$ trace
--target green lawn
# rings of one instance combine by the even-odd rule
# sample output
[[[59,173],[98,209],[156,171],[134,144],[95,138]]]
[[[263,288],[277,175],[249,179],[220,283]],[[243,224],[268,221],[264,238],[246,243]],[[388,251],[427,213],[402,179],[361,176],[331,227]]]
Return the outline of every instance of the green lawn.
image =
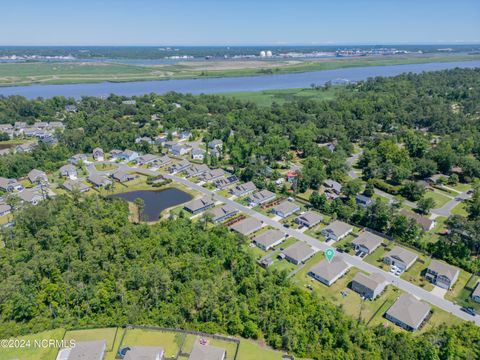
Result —
[[[23,360],[55,360],[58,350],[58,349],[54,347],[39,348],[35,347],[33,342],[36,340],[50,339],[61,340],[64,334],[64,329],[56,329],[54,330],[23,336],[22,336],[15,339],[24,340],[25,347],[21,348],[12,348],[10,349],[2,348],[0,352],[0,360],[10,360],[14,359]],[[29,341],[30,346],[27,345]]]
[[[467,216],[468,214],[467,210],[466,209],[466,204],[463,202],[460,203],[454,207],[451,213],[453,215]]]
[[[71,331],[67,331],[65,334],[64,340],[70,340],[72,339],[76,341],[84,341],[105,340],[107,349],[108,350],[112,349],[115,341],[116,336],[121,336],[121,330],[118,330],[117,334],[117,328],[97,328],[99,329],[75,330]],[[114,348],[113,351],[117,351]]]
[[[303,89],[268,90],[256,92],[239,92],[225,93],[224,96],[233,97],[239,100],[253,102],[261,106],[269,106],[275,102],[281,104],[289,101],[308,100],[332,100],[345,88],[338,86],[334,86],[327,90]]]
[[[421,273],[430,265],[431,259],[424,256],[420,255],[416,262],[412,266],[408,271],[404,272],[401,276],[401,278],[412,283],[413,284],[422,288],[427,291],[431,291],[434,287]]]
[[[451,200],[452,199],[442,194],[437,191],[428,191],[425,193],[425,197],[428,198],[432,198],[435,202],[435,208],[439,208],[443,206]]]
[[[469,273],[460,268],[460,273],[458,278],[452,289],[447,292],[445,298],[458,304],[462,306],[473,307],[478,311],[480,311],[480,304],[475,302],[471,298],[471,294],[479,278],[478,276],[473,276]]]
[[[175,357],[179,351],[184,335],[180,333],[170,332],[165,332],[157,330],[133,329],[127,329],[121,345],[124,346],[128,345],[147,346],[160,346],[164,348],[166,357]]]
[[[100,164],[95,164],[95,168],[100,171],[112,171],[118,169],[118,167],[116,164],[102,163]]]
[[[248,340],[242,339],[240,345],[237,360],[282,360],[282,352],[277,351],[273,350],[268,347],[262,342],[256,342],[252,340]]]
[[[384,263],[383,259],[386,253],[390,251],[393,247],[390,243],[387,247],[386,244],[382,244],[384,245],[379,246],[375,251],[364,258],[364,261],[368,263],[378,267],[385,271],[389,271],[390,267],[390,266]]]

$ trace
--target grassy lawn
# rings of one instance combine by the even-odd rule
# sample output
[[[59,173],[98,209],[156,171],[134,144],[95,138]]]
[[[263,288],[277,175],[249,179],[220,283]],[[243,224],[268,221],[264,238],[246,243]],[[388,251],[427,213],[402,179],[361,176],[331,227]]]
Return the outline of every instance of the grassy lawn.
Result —
[[[347,236],[339,241],[334,243],[333,246],[337,248],[345,248],[352,249],[352,247],[350,246],[348,246],[355,238],[356,237],[351,234]]]
[[[64,334],[64,329],[56,329],[54,330],[19,337],[16,339],[24,340],[26,346],[22,348],[13,348],[9,349],[3,348],[0,352],[0,360],[9,360],[13,359],[24,360],[51,360],[55,359],[58,351],[58,349],[54,347],[39,348],[35,347],[33,343],[35,340],[52,339],[61,340]],[[27,346],[29,340],[31,346]]]
[[[434,228],[430,231],[426,233],[425,234],[423,238],[427,243],[433,243],[437,242],[442,233],[446,230],[445,224],[444,224],[447,219],[448,218],[440,216],[435,219],[436,223]]]
[[[269,90],[257,92],[239,92],[225,93],[224,96],[233,97],[239,100],[253,102],[260,106],[269,106],[274,102],[281,104],[291,101],[306,100],[332,100],[344,89],[339,86],[334,86],[326,90],[322,89],[318,90],[307,88],[294,89],[276,90]]]
[[[13,220],[13,216],[11,213],[0,217],[0,225],[3,225]]]
[[[67,331],[65,334],[64,340],[69,340],[73,339],[76,341],[84,341],[105,340],[106,344],[107,350],[111,350],[113,348],[116,337],[121,337],[121,330],[119,329],[117,333],[117,328],[99,328],[97,329],[75,330],[71,331]],[[114,353],[117,349],[113,349]]]
[[[127,329],[121,346],[131,345],[144,346],[160,346],[164,348],[166,357],[175,357],[180,349],[181,343],[184,335],[180,333],[170,332],[165,332],[157,330],[133,329]]]
[[[321,230],[327,226],[326,224],[330,219],[323,218],[325,219],[323,220],[325,223],[321,223],[305,231],[305,234],[317,239],[317,240],[324,241],[326,240],[324,236],[321,234]]]
[[[467,191],[473,187],[469,184],[459,183],[456,185],[446,185],[449,187],[459,191],[463,192]]]
[[[115,164],[106,163],[102,163],[100,164],[95,164],[95,168],[100,171],[112,171],[117,169],[119,167]]]
[[[443,324],[450,325],[448,326],[459,324],[463,322],[463,320],[455,316],[453,316],[447,312],[430,304],[432,308],[433,314],[431,317],[420,331],[420,333],[423,333],[438,327]]]
[[[473,307],[478,311],[480,311],[480,304],[473,301],[470,296],[479,278],[478,276],[471,276],[471,274],[461,269],[460,268],[460,273],[458,278],[453,288],[447,292],[445,298],[458,304],[462,306]]]
[[[432,198],[435,202],[435,208],[439,208],[443,206],[451,200],[450,198],[441,193],[437,191],[428,191],[425,193],[425,197],[428,198]]]
[[[460,203],[454,207],[451,213],[452,215],[456,215],[467,216],[468,214],[467,210],[466,209],[466,204],[463,202]]]
[[[378,267],[385,271],[389,271],[390,267],[390,266],[384,263],[383,259],[386,253],[390,251],[391,248],[394,248],[389,243],[388,246],[383,246],[387,244],[382,244],[384,245],[379,246],[375,251],[364,258],[364,261],[368,263]]]
[[[277,351],[273,350],[268,347],[262,342],[258,342],[251,340],[241,339],[237,360],[242,360],[282,360],[282,352]]]
[[[431,261],[431,258],[427,258],[424,256],[420,256],[417,260],[408,271],[404,272],[400,277],[405,280],[409,282],[422,288],[427,291],[431,291],[434,287],[427,279],[422,276],[422,272],[427,268]]]

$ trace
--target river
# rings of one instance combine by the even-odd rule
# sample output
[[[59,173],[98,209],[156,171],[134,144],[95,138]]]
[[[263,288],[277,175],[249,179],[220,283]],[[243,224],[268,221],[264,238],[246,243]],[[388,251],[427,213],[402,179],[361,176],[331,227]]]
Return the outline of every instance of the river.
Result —
[[[205,93],[205,94],[269,90],[276,89],[305,88],[313,84],[322,85],[329,81],[334,82],[338,80],[358,81],[377,76],[391,77],[408,72],[417,73],[449,69],[458,67],[465,68],[480,67],[480,60],[468,61],[396,65],[343,68],[339,69],[300,73],[257,76],[195,79],[184,79],[153,81],[141,81],[117,83],[107,82],[83,84],[48,85],[36,85],[12,87],[0,87],[0,95],[19,95],[29,98],[62,96],[78,98],[82,96],[107,96],[111,94],[130,96],[151,93],[162,94],[171,91],[196,94]]]

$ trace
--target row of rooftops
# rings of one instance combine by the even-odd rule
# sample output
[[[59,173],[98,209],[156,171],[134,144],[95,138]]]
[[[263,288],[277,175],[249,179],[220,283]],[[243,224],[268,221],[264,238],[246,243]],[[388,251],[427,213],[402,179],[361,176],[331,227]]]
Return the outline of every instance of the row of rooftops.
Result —
[[[103,360],[107,350],[105,340],[97,340],[95,341],[77,341],[73,347],[60,350],[58,358],[64,360]],[[118,350],[124,360],[162,360],[166,359],[165,354],[165,349],[161,346],[129,346],[127,345]],[[220,347],[204,344],[197,340],[194,344],[188,356],[188,360],[225,360],[226,356],[226,350]]]

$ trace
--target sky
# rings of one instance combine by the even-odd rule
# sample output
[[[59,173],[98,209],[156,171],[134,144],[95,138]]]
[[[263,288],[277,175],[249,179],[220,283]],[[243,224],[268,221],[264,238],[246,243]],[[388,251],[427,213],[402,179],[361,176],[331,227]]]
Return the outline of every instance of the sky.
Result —
[[[0,45],[253,45],[270,44],[275,45],[371,44],[480,43],[480,0],[255,0],[76,0],[0,0]]]

